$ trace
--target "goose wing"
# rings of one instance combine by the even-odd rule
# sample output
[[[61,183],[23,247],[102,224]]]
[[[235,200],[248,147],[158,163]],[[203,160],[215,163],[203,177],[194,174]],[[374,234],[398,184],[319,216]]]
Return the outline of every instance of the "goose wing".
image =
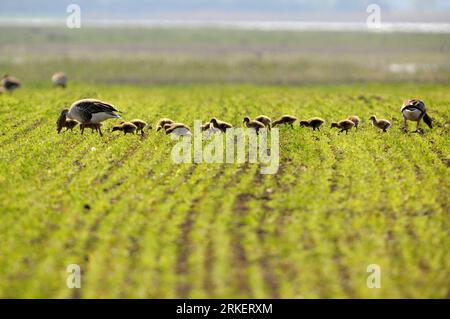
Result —
[[[111,104],[104,102],[100,100],[90,99],[84,99],[86,100],[81,100],[75,103],[73,106],[80,110],[82,112],[92,114],[104,112],[107,113],[120,112]]]
[[[412,99],[410,100],[406,100],[403,105],[401,109],[401,113],[402,112],[406,109],[408,109],[412,110],[417,109],[421,111],[422,113],[426,113],[426,109],[425,104],[423,101],[416,99]]]

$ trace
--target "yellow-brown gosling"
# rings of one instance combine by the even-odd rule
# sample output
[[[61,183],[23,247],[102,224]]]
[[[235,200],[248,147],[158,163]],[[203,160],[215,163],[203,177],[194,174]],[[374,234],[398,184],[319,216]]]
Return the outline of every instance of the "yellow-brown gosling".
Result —
[[[268,117],[264,115],[261,115],[257,116],[254,120],[259,122],[265,125],[266,127],[270,129],[272,120]]]
[[[340,121],[337,123],[333,123],[331,124],[331,128],[337,128],[340,130],[340,134],[341,133],[345,131],[347,135],[348,133],[348,131],[355,127],[355,123],[352,121],[347,119],[345,120]]]
[[[300,121],[300,126],[303,127],[309,127],[313,129],[313,130],[317,130],[316,129],[320,131],[320,127],[326,122],[323,119],[316,117],[306,120]]]
[[[372,115],[369,120],[371,120],[374,126],[382,130],[384,131],[382,132],[387,132],[387,130],[391,127],[391,123],[387,120],[383,119],[378,120],[376,116],[374,115]]]
[[[188,136],[192,135],[189,127],[186,125],[182,123],[174,123],[172,124],[166,124],[164,128],[166,133],[167,134],[171,134],[173,133],[177,135]]]
[[[223,132],[226,132],[226,130],[233,127],[231,124],[223,121],[221,121],[215,118],[212,118],[210,122],[214,128],[216,128]]]
[[[102,124],[100,123],[95,124],[91,123],[87,124],[80,124],[80,130],[82,131],[81,135],[82,134],[84,133],[84,129],[91,129],[92,133],[96,131],[96,132],[100,132],[98,131],[101,130]]]
[[[83,99],[73,103],[68,112],[67,118],[75,120],[80,123],[81,132],[83,135],[84,129],[86,124],[98,124],[108,119],[113,118],[119,118],[121,117],[114,112],[119,112],[113,105],[103,101],[95,99]],[[97,130],[101,136],[103,135],[100,126],[97,126]]]
[[[144,121],[139,119],[135,119],[127,122],[134,124],[137,128],[136,132],[141,132],[141,135],[144,135],[144,128],[145,128],[149,125]],[[120,122],[120,124],[126,123],[125,122],[125,121]]]
[[[3,77],[1,82],[3,87],[6,91],[11,92],[16,89],[20,88],[21,84],[19,80],[14,77],[10,76],[7,74],[6,73]]]
[[[359,125],[361,122],[360,118],[357,116],[349,116],[347,119],[351,121],[355,124],[355,129],[357,130]]]
[[[136,130],[138,129],[136,125],[132,123],[128,122],[124,122],[121,124],[117,125],[112,128],[112,132],[117,131],[122,131],[124,134],[125,135],[129,133],[131,134],[135,134]]]
[[[278,119],[272,122],[272,127],[274,127],[278,125],[287,124],[288,124],[292,127],[293,127],[293,123],[298,120],[295,116],[287,115],[283,115]]]
[[[258,121],[254,120],[252,122],[249,117],[245,117],[243,121],[247,128],[250,128],[255,129],[257,135],[259,134],[259,130],[265,128],[265,125],[262,123]]]
[[[176,123],[172,120],[167,118],[162,118],[164,119],[161,119],[157,122],[156,127],[156,131],[161,131],[159,130],[163,129],[166,124],[171,124]]]
[[[78,124],[78,122],[74,120],[68,120],[67,117],[66,117],[69,110],[67,109],[63,109],[61,112],[59,117],[58,118],[56,123],[58,135],[61,132],[62,128],[66,128],[65,132],[66,131],[70,129],[72,131],[74,127]]]
[[[432,120],[427,113],[426,107],[424,102],[420,100],[416,99],[412,99],[410,100],[405,100],[401,109],[402,115],[403,115],[404,123],[403,129],[407,132],[407,121],[413,121],[417,122],[416,132],[421,132],[420,125],[422,119],[429,128],[433,129]]]
[[[68,79],[67,75],[63,72],[55,72],[52,77],[52,81],[55,86],[60,86],[58,87],[66,88],[68,80]]]

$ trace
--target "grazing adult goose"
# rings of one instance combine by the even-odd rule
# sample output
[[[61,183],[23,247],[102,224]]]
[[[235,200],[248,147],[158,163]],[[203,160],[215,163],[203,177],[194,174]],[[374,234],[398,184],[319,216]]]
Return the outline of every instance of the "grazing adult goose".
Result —
[[[166,124],[164,128],[167,135],[168,134],[174,134],[182,136],[188,136],[192,135],[189,127],[186,125],[182,123],[175,123],[171,124]]]
[[[129,133],[131,134],[135,134],[135,133],[138,128],[136,125],[130,122],[122,122],[121,124],[117,125],[112,128],[112,132],[117,131],[122,131],[124,134],[125,135]]]
[[[312,118],[307,120],[300,121],[300,126],[303,127],[309,127],[314,129],[312,130],[316,130],[316,129],[320,131],[320,127],[325,123],[325,120],[322,119],[317,117]]]
[[[52,77],[52,81],[55,86],[60,86],[58,87],[66,88],[68,80],[68,79],[67,75],[63,72],[56,72],[58,73],[54,73]]]
[[[361,122],[360,118],[357,116],[349,116],[347,119],[351,121],[355,124],[355,129],[357,130],[359,125]]]
[[[422,119],[429,128],[433,129],[432,120],[427,113],[426,107],[424,102],[420,100],[416,99],[411,99],[409,100],[405,100],[401,109],[404,121],[404,125],[403,129],[407,132],[407,121],[413,121],[417,122],[416,132],[421,132],[420,125]]]
[[[340,133],[344,132],[345,131],[347,135],[348,133],[348,131],[352,129],[352,128],[356,126],[354,122],[350,120],[346,119],[348,120],[344,120],[337,122],[339,123],[333,123],[331,124],[331,128],[336,128],[340,129]]]
[[[373,115],[368,119],[371,120],[374,126],[382,130],[384,131],[382,132],[387,132],[387,130],[391,127],[391,123],[387,120],[383,119],[378,120],[376,116],[374,115]]]
[[[21,85],[20,81],[14,77],[10,76],[7,74],[3,76],[2,81],[2,85],[6,91],[12,92],[14,90],[20,87]]]
[[[136,126],[136,132],[141,132],[141,135],[144,135],[144,129],[149,125],[144,121],[139,119],[135,119],[127,122],[130,123],[131,123]],[[121,121],[120,124],[126,123],[125,121]]]
[[[295,116],[287,115],[283,115],[278,119],[272,122],[272,127],[274,127],[278,125],[287,124],[288,124],[292,127],[293,127],[293,123],[298,120]]]
[[[270,129],[272,120],[268,116],[262,115],[258,115],[260,116],[257,116],[254,120],[259,122],[263,124],[268,128]]]
[[[259,133],[259,131],[260,129],[264,129],[266,126],[262,123],[258,121],[254,120],[252,122],[249,117],[245,117],[243,121],[247,128],[250,128],[255,129],[257,136]]]
[[[56,123],[58,135],[65,126],[66,130],[65,131],[69,130],[70,128],[71,132],[75,126],[78,125],[78,122],[74,120],[71,120],[67,119],[67,114],[69,110],[67,109],[63,109],[61,112],[59,117],[58,118]]]
[[[233,127],[231,124],[223,121],[221,121],[215,118],[212,118],[210,122],[214,128],[216,128],[223,132],[226,132],[226,130]]]
[[[106,102],[100,100],[94,99],[83,99],[73,103],[68,112],[67,118],[75,120],[80,123],[81,132],[83,135],[84,129],[86,124],[93,124],[98,126],[98,131],[101,137],[103,135],[100,128],[100,123],[108,119],[113,118],[119,118],[121,117],[113,112],[120,112],[112,105]]]
[[[162,118],[164,119],[161,119],[157,122],[156,127],[156,131],[158,131],[162,129],[163,129],[166,124],[171,124],[176,123],[172,120],[167,118]]]

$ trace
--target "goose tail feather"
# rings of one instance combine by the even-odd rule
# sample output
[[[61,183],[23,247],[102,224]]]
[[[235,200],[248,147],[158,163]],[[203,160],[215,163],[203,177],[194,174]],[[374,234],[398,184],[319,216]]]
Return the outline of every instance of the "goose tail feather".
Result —
[[[426,112],[423,118],[424,121],[427,126],[431,129],[433,128],[431,116],[430,118]]]

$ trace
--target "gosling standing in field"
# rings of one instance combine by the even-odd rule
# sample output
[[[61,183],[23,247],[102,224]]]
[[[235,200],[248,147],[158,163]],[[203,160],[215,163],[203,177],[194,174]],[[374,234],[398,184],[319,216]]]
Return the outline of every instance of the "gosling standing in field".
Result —
[[[263,124],[270,130],[271,126],[272,119],[267,116],[263,115],[258,115],[254,120],[259,122]]]
[[[54,73],[52,77],[52,81],[55,86],[58,87],[66,88],[68,80],[68,79],[67,75],[63,72],[56,72],[58,73]]]
[[[82,135],[86,124],[90,124],[97,125],[100,136],[103,135],[99,124],[104,121],[108,119],[121,117],[114,112],[120,112],[113,105],[103,101],[95,99],[83,99],[73,103],[68,112],[67,118],[79,121]]]
[[[278,125],[287,124],[291,126],[293,129],[293,123],[297,121],[298,120],[295,116],[287,115],[283,115],[278,119],[272,122],[272,127],[276,127]]]
[[[404,125],[403,129],[407,132],[408,128],[407,127],[407,121],[413,121],[417,122],[416,131],[414,132],[423,132],[420,128],[420,124],[422,119],[431,130],[433,127],[432,123],[432,119],[428,116],[424,101],[416,99],[412,99],[410,100],[405,100],[401,109],[404,121]]]
[[[171,124],[176,123],[172,120],[167,118],[162,118],[164,119],[160,119],[157,123],[156,126],[156,130],[157,132],[164,128],[165,125],[167,124]]]
[[[133,124],[137,127],[136,132],[141,132],[141,135],[144,135],[144,129],[149,125],[144,121],[139,119],[135,119],[127,122]],[[127,123],[125,121],[121,121],[119,124]]]
[[[21,87],[21,83],[20,82],[17,78],[10,76],[7,74],[5,75],[4,75],[1,82],[3,87],[6,91],[11,92]]]
[[[374,115],[373,115],[368,119],[371,120],[374,126],[378,128],[384,132],[388,132],[386,131],[392,126],[390,122],[388,120],[382,119],[378,120],[376,116]]]
[[[265,125],[262,123],[258,121],[254,120],[252,122],[249,117],[245,117],[243,121],[243,122],[247,128],[255,129],[257,135],[259,135],[259,130],[265,128]]]
[[[138,128],[136,125],[130,122],[122,122],[121,124],[117,125],[112,128],[112,132],[117,131],[122,131],[124,134],[125,135],[129,133],[134,135]]]
[[[349,116],[347,119],[353,122],[355,126],[355,129],[358,130],[358,127],[361,122],[360,118],[357,116]]]
[[[300,126],[303,127],[308,127],[313,129],[314,132],[316,129],[320,131],[320,127],[325,123],[325,120],[322,119],[317,117],[312,118],[307,120],[300,121]]]
[[[166,124],[164,127],[166,134],[173,134],[181,136],[191,136],[192,134],[189,127],[186,125],[182,123],[174,123],[172,124]]]
[[[350,120],[346,119],[347,120],[343,120],[336,123],[332,123],[331,126],[331,128],[337,128],[340,130],[339,134],[345,131],[347,136],[349,130],[356,126],[354,122]]]
[[[222,121],[219,120],[215,118],[212,118],[210,122],[214,128],[219,129],[220,131],[225,133],[227,129],[234,127],[229,123]]]
[[[65,131],[69,130],[70,128],[71,132],[75,126],[78,125],[78,122],[74,120],[68,120],[67,117],[68,109],[63,109],[61,112],[59,117],[58,118],[56,123],[58,135],[65,126],[66,130]]]

